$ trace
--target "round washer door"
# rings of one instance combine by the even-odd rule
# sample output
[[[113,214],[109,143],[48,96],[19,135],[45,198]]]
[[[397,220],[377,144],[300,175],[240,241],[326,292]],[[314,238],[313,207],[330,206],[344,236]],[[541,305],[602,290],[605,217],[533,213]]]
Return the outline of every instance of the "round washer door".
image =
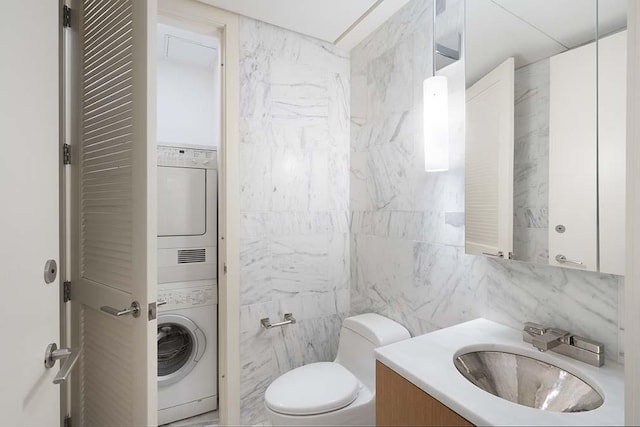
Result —
[[[188,375],[200,359],[206,348],[206,340],[204,334],[193,321],[184,316],[176,314],[161,314],[158,318],[157,336],[158,352],[158,386],[165,386],[176,383]]]

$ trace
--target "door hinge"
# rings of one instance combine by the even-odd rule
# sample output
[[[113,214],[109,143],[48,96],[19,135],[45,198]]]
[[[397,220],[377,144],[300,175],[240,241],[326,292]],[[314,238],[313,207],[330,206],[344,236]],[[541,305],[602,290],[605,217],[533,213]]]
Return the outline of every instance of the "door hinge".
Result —
[[[71,282],[69,281],[64,281],[63,284],[63,302],[67,302],[71,300]]]
[[[227,267],[225,262],[223,265],[223,270],[224,274],[227,274]]]
[[[70,28],[71,26],[71,9],[69,6],[65,5],[63,7],[62,18],[62,22],[63,28]]]
[[[64,418],[63,426],[66,427],[72,427],[71,415],[66,415]]]
[[[64,143],[63,146],[63,164],[66,165],[70,165],[71,163],[71,146],[68,144]]]

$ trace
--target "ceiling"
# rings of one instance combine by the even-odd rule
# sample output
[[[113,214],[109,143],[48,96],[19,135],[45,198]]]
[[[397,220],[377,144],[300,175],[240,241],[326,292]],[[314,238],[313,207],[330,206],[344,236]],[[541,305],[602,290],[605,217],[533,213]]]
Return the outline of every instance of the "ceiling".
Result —
[[[242,15],[332,43],[336,43],[340,47],[348,50],[354,47],[410,0],[199,0],[205,3]]]
[[[617,31],[626,27],[626,0],[600,0],[596,19],[596,0],[473,0],[467,1],[466,20],[466,64],[468,85],[474,82],[512,55],[515,59],[516,68],[526,65],[595,40],[596,28],[601,35]]]

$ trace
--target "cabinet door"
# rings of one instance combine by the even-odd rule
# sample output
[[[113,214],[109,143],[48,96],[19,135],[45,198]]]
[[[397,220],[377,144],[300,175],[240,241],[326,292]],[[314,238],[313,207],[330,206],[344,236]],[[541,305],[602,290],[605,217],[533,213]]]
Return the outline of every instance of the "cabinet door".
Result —
[[[550,118],[549,141],[549,264],[592,271],[597,271],[597,146],[596,47],[594,43],[550,57]],[[557,256],[564,256],[568,262],[557,261]]]
[[[472,426],[473,424],[410,382],[382,363],[377,360],[376,365],[376,425],[383,426]]]
[[[466,95],[466,172],[465,187],[466,209],[466,253],[510,258],[513,248],[513,176],[514,154],[514,76],[515,64],[513,58],[509,58],[468,89]]]
[[[627,30],[599,40],[598,45],[598,120],[599,124],[598,128],[599,218],[600,265],[600,272],[625,275],[625,228],[626,148],[626,132]]]

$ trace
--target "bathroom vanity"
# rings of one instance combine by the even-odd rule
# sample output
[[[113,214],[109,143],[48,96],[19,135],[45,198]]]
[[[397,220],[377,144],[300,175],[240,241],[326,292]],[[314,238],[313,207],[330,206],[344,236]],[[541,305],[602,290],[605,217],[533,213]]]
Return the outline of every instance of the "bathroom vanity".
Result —
[[[592,366],[552,351],[541,352],[523,340],[522,332],[485,319],[478,319],[377,349],[376,384],[377,395],[376,414],[378,425],[572,425],[624,425],[624,401],[623,368],[608,360],[603,367]],[[528,402],[543,409],[515,403],[485,390],[479,387],[498,384],[496,388],[503,396],[529,394]]]
[[[473,424],[421,389],[379,361],[376,361],[376,391],[377,395],[376,416],[376,425],[387,426],[472,426]]]

